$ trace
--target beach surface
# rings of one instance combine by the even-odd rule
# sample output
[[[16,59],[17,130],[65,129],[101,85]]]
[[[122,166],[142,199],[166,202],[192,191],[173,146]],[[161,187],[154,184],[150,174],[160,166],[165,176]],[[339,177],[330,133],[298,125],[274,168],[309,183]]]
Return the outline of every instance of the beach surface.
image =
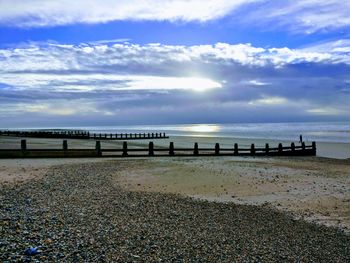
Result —
[[[25,262],[34,260],[44,262],[78,262],[82,261],[97,262],[152,262],[156,261],[171,262],[292,262],[348,262],[350,258],[349,244],[350,238],[342,229],[310,223],[268,206],[259,206],[198,200],[178,194],[164,193],[149,191],[132,191],[120,186],[119,180],[123,172],[140,165],[152,165],[151,161],[139,160],[114,160],[110,161],[57,165],[49,168],[41,177],[4,184],[0,187],[1,209],[1,233],[0,260],[6,262]]]
[[[61,259],[70,260],[116,260],[143,261],[160,259],[172,261],[195,261],[196,257],[209,261],[222,256],[222,262],[229,262],[239,256],[242,261],[264,260],[277,262],[298,260],[305,261],[330,261],[346,262],[350,259],[348,246],[350,223],[350,160],[319,157],[283,157],[277,158],[227,157],[175,158],[162,157],[156,158],[103,159],[99,158],[73,159],[34,159],[0,160],[1,207],[2,233],[1,249],[3,256],[2,260],[19,261],[29,257],[22,253],[28,246],[42,246],[42,261]],[[60,147],[62,140],[48,140],[28,139],[30,147]],[[71,147],[92,147],[93,141],[69,141]],[[105,141],[103,147],[119,147],[121,143]],[[7,138],[7,144],[17,147],[18,138]],[[136,141],[129,144],[134,147],[143,147],[145,142]],[[105,252],[99,256],[96,249],[101,249]],[[165,141],[155,143],[167,145]],[[62,254],[58,251],[62,245]]]

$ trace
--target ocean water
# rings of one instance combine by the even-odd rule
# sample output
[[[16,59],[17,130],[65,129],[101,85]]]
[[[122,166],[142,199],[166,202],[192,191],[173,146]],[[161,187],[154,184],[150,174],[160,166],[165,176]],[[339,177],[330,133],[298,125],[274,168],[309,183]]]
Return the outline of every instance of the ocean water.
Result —
[[[306,122],[304,123],[264,123],[210,124],[190,124],[168,125],[144,125],[122,126],[76,127],[65,127],[68,128],[73,128],[89,130],[90,132],[117,133],[133,133],[164,132],[170,136],[188,136],[211,137],[224,137],[231,138],[280,140],[287,141],[299,141],[299,136],[302,135],[304,141],[331,142],[346,143],[350,143],[350,122]]]

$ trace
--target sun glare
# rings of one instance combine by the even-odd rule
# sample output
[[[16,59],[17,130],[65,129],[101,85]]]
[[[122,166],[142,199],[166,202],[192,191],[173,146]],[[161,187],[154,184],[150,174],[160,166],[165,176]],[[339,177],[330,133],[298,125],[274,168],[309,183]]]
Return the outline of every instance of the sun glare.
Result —
[[[129,83],[129,87],[125,89],[138,90],[146,90],[150,89],[157,90],[190,90],[194,91],[201,92],[207,91],[212,89],[221,88],[222,86],[220,83],[207,78],[191,77],[141,77],[139,78],[135,78]]]
[[[192,132],[205,133],[218,132],[220,129],[221,128],[217,125],[211,125],[202,124],[198,125],[195,125],[187,126],[183,129],[186,131]]]

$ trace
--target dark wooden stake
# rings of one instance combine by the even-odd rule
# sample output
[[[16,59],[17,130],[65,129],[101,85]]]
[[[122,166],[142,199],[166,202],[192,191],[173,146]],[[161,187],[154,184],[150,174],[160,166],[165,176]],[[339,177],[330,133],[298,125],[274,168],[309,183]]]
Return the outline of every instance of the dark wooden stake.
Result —
[[[255,154],[255,145],[253,144],[251,144],[251,149],[250,150],[251,154]]]
[[[123,143],[123,151],[122,156],[125,156],[123,157],[128,156],[128,150],[127,143],[125,140]]]
[[[267,142],[265,145],[265,152],[267,156],[269,153],[269,145]]]
[[[154,156],[154,146],[153,142],[149,142],[149,156]]]
[[[291,151],[294,152],[295,150],[295,143],[293,141],[291,144]]]
[[[68,145],[67,140],[63,140],[63,150],[66,151],[68,150]]]
[[[96,141],[95,149],[97,153],[97,157],[98,155],[99,157],[102,156],[101,147],[101,142],[100,141]]]
[[[219,155],[220,153],[220,147],[219,143],[216,143],[215,146],[215,155]]]
[[[283,152],[283,147],[282,143],[279,143],[278,148],[278,152],[281,153]]]
[[[172,142],[170,142],[169,149],[169,154],[170,156],[174,156],[175,155],[174,148],[174,143]]]
[[[238,155],[238,145],[236,142],[234,145],[234,155]]]
[[[199,155],[198,143],[196,142],[194,145],[194,155],[197,156]]]
[[[21,140],[21,150],[24,151],[28,148],[27,147],[26,140],[22,139],[24,140]]]

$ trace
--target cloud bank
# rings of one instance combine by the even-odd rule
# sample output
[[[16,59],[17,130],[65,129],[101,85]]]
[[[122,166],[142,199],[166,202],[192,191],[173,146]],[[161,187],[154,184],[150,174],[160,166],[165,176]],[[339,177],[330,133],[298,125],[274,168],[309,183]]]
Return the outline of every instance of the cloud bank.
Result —
[[[30,122],[38,122],[44,119],[48,122],[59,123],[102,124],[169,123],[198,122],[271,121],[308,120],[348,120],[350,109],[350,63],[349,42],[345,40],[340,42],[325,43],[301,49],[255,47],[250,44],[231,45],[226,43],[219,43],[214,45],[174,46],[157,44],[141,45],[127,43],[66,45],[62,44],[31,45],[27,47],[0,49],[0,115],[3,125]],[[333,49],[325,48],[333,45]]]

